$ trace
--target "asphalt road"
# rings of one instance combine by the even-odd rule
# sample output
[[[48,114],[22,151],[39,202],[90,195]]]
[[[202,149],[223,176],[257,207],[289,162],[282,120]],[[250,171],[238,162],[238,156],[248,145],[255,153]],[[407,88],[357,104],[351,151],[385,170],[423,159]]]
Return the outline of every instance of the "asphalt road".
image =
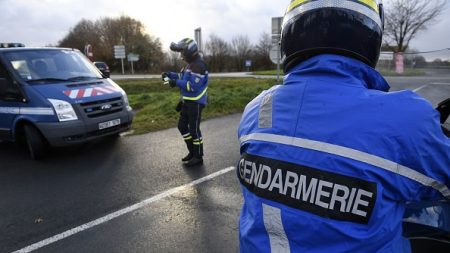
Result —
[[[175,128],[144,135],[113,138],[70,149],[53,150],[51,155],[43,161],[31,161],[25,152],[8,143],[0,143],[0,252],[13,252],[17,250],[41,252],[238,252],[238,239],[237,224],[242,199],[234,168],[239,157],[236,129],[241,115],[237,114],[202,122],[205,147],[205,164],[195,168],[184,168],[179,159],[185,155],[184,144]],[[450,96],[450,76],[413,78],[388,78],[393,91],[404,89],[415,90],[434,104]]]

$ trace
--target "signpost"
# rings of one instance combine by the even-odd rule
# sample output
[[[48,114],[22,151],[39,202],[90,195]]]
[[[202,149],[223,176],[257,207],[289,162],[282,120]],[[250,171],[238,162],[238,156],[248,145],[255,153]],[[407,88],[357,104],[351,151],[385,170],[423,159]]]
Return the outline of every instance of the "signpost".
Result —
[[[139,56],[138,54],[130,53],[127,58],[130,63],[131,61],[132,74],[134,74],[134,71],[133,62],[138,61],[139,61]]]
[[[126,58],[125,47],[124,45],[115,45],[114,48],[114,55],[115,59],[121,59],[122,69],[122,73],[124,76],[124,68],[123,59]]]
[[[270,59],[274,64],[279,64],[281,59],[280,47],[277,45],[272,45],[272,46],[269,53]]]
[[[271,59],[273,63],[277,64],[277,82],[279,82],[280,70],[280,65],[281,57],[280,48],[281,30],[283,19],[283,17],[273,17],[272,20],[272,32],[271,36],[272,40],[272,44],[270,52],[270,59]]]
[[[247,72],[251,71],[250,70],[251,65],[252,67],[252,61],[250,60],[245,60],[245,67],[247,68]]]
[[[270,60],[275,64],[277,64],[277,82],[279,82],[280,70],[280,66],[281,56],[280,47],[277,43],[277,45],[272,45],[272,46],[269,53]]]

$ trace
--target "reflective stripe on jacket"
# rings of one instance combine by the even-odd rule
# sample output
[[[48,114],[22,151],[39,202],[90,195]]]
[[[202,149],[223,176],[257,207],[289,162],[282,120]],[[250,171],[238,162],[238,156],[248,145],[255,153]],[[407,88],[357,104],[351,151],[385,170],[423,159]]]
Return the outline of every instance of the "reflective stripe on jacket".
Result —
[[[180,89],[183,100],[191,101],[206,105],[207,101],[208,72],[205,64],[202,59],[199,57],[191,63],[186,66],[180,73],[176,73],[172,72],[169,74],[169,78],[177,80],[176,83]]]
[[[402,218],[406,201],[450,198],[450,141],[442,132],[439,122],[439,115],[426,100],[411,91],[388,92],[389,86],[380,74],[361,62],[341,56],[321,55],[310,59],[293,68],[285,77],[283,85],[276,86],[262,93],[246,106],[238,131],[242,156],[238,165],[237,175],[242,185],[244,201],[240,219],[240,252],[410,252],[409,244],[402,236]]]

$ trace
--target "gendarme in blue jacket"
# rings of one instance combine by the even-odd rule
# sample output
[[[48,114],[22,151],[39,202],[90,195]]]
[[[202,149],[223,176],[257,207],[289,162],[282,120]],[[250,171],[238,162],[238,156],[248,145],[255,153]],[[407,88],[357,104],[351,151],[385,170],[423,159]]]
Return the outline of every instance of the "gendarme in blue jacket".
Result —
[[[180,89],[183,101],[190,101],[206,105],[207,101],[208,72],[205,64],[199,55],[196,59],[189,63],[180,73],[170,72],[168,78],[176,80],[176,84]]]
[[[406,201],[450,198],[450,139],[443,134],[439,122],[439,115],[426,100],[411,91],[388,92],[389,86],[379,73],[361,62],[341,56],[329,55],[320,55],[301,63],[290,70],[284,80],[284,85],[274,87],[262,93],[246,106],[239,128],[239,137],[242,156],[238,165],[238,173],[245,201],[240,216],[240,252],[410,252],[409,243],[402,238],[402,218]]]

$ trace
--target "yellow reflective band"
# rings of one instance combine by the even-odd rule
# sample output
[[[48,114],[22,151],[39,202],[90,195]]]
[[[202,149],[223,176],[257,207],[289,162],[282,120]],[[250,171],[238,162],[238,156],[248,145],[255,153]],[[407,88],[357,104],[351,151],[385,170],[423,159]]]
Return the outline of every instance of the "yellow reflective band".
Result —
[[[198,145],[203,144],[203,142],[193,142],[194,145]]]
[[[188,140],[192,139],[192,136],[191,136],[184,138],[184,140]]]
[[[190,91],[190,82],[188,80],[187,85],[187,90]]]
[[[379,12],[378,4],[376,0],[358,0],[356,1],[366,5],[377,12],[378,14]],[[295,0],[291,2],[287,10],[287,12],[288,12],[300,5],[310,1],[312,0]]]
[[[205,88],[205,89],[201,94],[196,97],[187,97],[183,96],[183,99],[187,100],[194,101],[198,100],[206,94],[207,90],[207,88]]]
[[[376,1],[377,0],[357,0],[362,3],[363,3],[368,6],[374,10],[378,13],[379,13],[379,9],[378,4]]]
[[[300,5],[306,2],[308,2],[311,0],[294,0],[296,1],[292,1],[287,10],[287,12],[291,11],[291,10]]]

